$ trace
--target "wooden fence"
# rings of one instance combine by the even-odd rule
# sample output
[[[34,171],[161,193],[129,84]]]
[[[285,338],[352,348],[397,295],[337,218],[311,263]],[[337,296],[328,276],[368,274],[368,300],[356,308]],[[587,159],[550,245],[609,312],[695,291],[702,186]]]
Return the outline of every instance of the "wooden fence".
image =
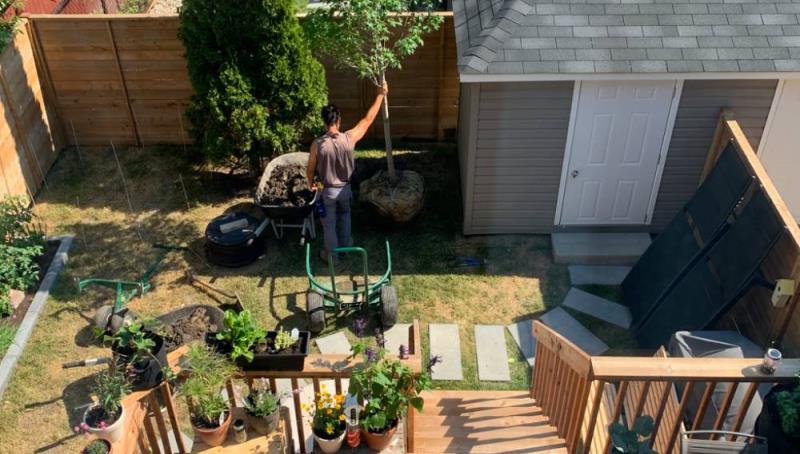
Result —
[[[179,144],[189,141],[187,121],[182,116],[192,92],[186,68],[183,43],[177,37],[179,16],[126,15],[34,15],[29,18],[43,76],[65,136],[70,144],[105,145],[111,140],[121,144]],[[391,88],[390,109],[393,136],[400,138],[439,139],[454,135],[457,119],[459,87],[452,16],[446,13],[444,25],[438,31],[427,36],[424,45],[416,54],[405,61],[403,70],[387,74]],[[326,64],[330,100],[342,109],[345,126],[355,123],[366,110],[375,95],[370,83],[357,80],[352,71],[335,69]],[[377,121],[371,132],[373,137],[382,137],[382,126]]]
[[[63,144],[60,138],[54,136],[51,130],[51,117],[45,105],[38,72],[27,28],[23,25],[12,41],[0,55],[0,103],[4,115],[0,121],[0,195],[24,195],[32,197],[43,183],[45,174],[54,161]]]

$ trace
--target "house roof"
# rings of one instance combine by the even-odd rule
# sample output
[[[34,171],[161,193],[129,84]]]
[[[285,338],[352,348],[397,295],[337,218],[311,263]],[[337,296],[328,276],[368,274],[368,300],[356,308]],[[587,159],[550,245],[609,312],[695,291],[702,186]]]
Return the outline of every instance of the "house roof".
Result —
[[[454,0],[453,5],[460,74],[623,73],[764,72],[800,71],[800,0]]]

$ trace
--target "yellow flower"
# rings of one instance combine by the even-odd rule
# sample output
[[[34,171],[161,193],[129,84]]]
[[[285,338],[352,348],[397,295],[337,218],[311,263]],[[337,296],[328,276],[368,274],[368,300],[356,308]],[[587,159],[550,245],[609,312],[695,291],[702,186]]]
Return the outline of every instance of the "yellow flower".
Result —
[[[333,410],[329,408],[328,408],[326,412],[329,415],[333,413]]]
[[[326,427],[326,433],[329,434],[333,434],[334,430],[332,426],[333,425],[328,424]]]
[[[340,414],[338,419],[340,420],[338,421],[345,421],[346,419],[345,415],[344,414]]]

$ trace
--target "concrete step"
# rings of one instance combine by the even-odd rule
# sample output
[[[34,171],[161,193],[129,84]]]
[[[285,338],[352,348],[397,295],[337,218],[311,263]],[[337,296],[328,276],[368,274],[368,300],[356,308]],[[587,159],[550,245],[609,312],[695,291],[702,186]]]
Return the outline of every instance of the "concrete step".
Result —
[[[508,330],[514,339],[516,343],[529,365],[533,368],[535,361],[536,340],[533,336],[532,327],[533,320],[525,320],[512,324],[506,326]]]
[[[607,345],[579,322],[560,307],[558,307],[540,316],[541,321],[592,356],[600,355],[609,349]]]
[[[336,332],[336,333],[323,337],[315,339],[317,346],[322,354],[351,354],[351,345],[343,332]]]
[[[553,233],[551,238],[555,263],[573,265],[577,264],[586,265],[634,265],[643,252],[648,248],[651,242],[650,234],[644,233]]]
[[[631,266],[595,265],[570,265],[568,268],[572,285],[620,285],[630,271]]]
[[[411,324],[398,323],[384,332],[384,339],[386,343],[385,347],[387,354],[399,354],[399,350],[401,345],[409,349],[409,329]]]
[[[462,363],[460,344],[459,326],[455,324],[429,324],[430,356],[440,356],[442,361],[432,367],[431,377],[434,380],[463,380]]]
[[[587,314],[596,318],[623,328],[628,329],[631,323],[631,314],[627,307],[573,287],[568,293],[562,305]]]
[[[510,381],[510,371],[508,361],[508,352],[507,352],[504,326],[500,325],[475,325],[474,332],[477,357],[478,373],[480,381]]]

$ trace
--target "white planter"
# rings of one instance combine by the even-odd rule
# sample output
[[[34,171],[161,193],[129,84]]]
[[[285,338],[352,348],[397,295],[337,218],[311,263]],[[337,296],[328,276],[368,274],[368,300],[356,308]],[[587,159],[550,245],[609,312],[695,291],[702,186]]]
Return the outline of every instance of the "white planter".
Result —
[[[124,418],[125,416],[124,407],[121,407],[121,412],[119,417],[115,422],[104,429],[88,427],[88,432],[101,439],[107,440],[112,444],[121,440],[124,436]],[[83,421],[86,424],[86,417],[89,411],[95,407],[89,407],[84,414]]]
[[[347,431],[343,431],[341,435],[334,439],[328,440],[318,437],[315,433],[314,437],[316,445],[320,448],[321,451],[327,454],[332,454],[337,453],[340,449]]]

